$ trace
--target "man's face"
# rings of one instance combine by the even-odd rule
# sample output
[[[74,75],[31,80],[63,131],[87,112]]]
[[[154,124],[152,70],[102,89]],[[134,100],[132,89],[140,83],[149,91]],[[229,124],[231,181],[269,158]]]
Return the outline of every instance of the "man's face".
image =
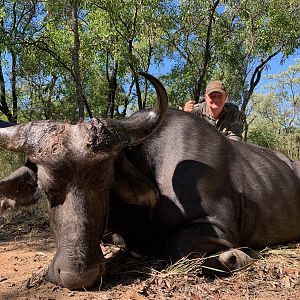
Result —
[[[205,94],[204,97],[206,102],[208,106],[211,110],[220,110],[220,112],[223,108],[227,99],[227,94],[226,94],[219,92],[216,91],[209,94]]]

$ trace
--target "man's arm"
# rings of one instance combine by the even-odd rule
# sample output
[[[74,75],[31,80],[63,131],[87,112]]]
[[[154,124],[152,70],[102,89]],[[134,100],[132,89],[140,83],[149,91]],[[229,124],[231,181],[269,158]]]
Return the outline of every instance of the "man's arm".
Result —
[[[241,114],[237,106],[233,105],[230,111],[231,119],[230,117],[230,122],[228,123],[227,130],[225,134],[228,138],[235,140],[241,141],[242,140],[243,126],[244,128]]]
[[[182,109],[186,112],[192,112],[196,103],[196,101],[192,100],[190,100],[186,102],[184,108]]]

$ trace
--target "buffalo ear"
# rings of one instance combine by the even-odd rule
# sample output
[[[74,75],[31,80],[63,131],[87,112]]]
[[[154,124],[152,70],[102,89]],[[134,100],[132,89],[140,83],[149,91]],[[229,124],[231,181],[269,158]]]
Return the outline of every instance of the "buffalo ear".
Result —
[[[0,181],[0,209],[4,210],[9,207],[14,206],[27,206],[36,202],[43,194],[39,189],[37,183],[37,175],[32,169],[25,165],[19,168],[9,175]]]
[[[136,205],[145,207],[152,208],[157,204],[158,198],[158,191],[155,185],[140,171],[136,167],[130,163],[124,155],[117,161],[115,168],[115,180],[112,186],[111,192],[113,197],[118,200],[131,205]]]

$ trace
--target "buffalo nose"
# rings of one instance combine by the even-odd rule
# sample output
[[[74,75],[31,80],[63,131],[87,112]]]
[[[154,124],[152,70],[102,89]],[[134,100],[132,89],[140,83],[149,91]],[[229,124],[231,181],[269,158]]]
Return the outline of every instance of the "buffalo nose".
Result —
[[[62,271],[62,269],[59,273],[60,280],[62,285],[67,288],[71,290],[76,290],[85,288],[89,288],[93,286],[104,272],[104,265],[84,272],[80,274],[74,273],[67,271]]]

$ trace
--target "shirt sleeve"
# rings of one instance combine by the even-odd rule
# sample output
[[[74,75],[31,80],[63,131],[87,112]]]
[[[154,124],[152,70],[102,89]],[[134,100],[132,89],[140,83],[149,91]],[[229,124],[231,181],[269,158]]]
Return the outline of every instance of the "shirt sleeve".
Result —
[[[230,122],[228,122],[228,124],[227,129],[225,134],[228,138],[241,141],[242,139],[243,127],[243,123],[241,114],[238,108],[234,106],[232,109],[231,114]]]

